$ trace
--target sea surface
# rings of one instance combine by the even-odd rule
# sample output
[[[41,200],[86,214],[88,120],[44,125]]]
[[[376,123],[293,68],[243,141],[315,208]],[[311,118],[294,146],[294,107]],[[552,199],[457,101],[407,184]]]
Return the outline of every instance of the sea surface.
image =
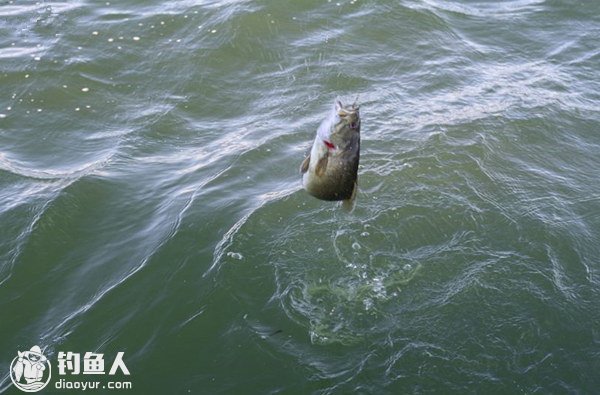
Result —
[[[444,1],[440,0],[82,1],[0,1],[0,393],[20,394],[9,378],[11,360],[37,344],[54,366],[47,392],[78,393],[54,387],[56,380],[126,380],[133,384],[130,390],[103,392],[139,394],[470,394],[591,394],[600,392],[600,5],[597,0]],[[362,118],[359,190],[354,210],[343,210],[339,203],[316,200],[302,189],[298,168],[336,97],[349,104],[358,98]],[[103,353],[107,371],[119,351],[131,375],[57,375],[56,362],[61,351]]]

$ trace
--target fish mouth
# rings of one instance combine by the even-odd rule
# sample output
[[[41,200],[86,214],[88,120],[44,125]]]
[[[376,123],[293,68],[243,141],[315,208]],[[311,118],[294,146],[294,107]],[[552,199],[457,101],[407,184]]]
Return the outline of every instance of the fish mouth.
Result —
[[[352,121],[354,122],[351,122],[349,126],[351,130],[352,129],[357,129],[359,127],[360,123],[358,122]]]

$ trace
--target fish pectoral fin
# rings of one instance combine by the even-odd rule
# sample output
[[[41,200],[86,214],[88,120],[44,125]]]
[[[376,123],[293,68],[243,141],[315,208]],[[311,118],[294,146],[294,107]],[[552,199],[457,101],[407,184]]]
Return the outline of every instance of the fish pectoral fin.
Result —
[[[310,153],[303,161],[301,165],[300,166],[300,173],[302,174],[307,172],[309,167],[310,161]]]
[[[315,173],[317,176],[321,176],[325,173],[327,166],[328,162],[328,158],[329,154],[325,155],[321,158],[318,161],[315,168]]]

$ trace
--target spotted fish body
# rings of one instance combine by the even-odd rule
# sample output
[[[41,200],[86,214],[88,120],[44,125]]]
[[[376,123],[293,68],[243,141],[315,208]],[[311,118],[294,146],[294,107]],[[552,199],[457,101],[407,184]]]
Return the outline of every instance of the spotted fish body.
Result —
[[[359,107],[354,104],[350,106],[344,106],[340,101],[336,101],[332,110],[328,116],[319,127],[310,153],[301,166],[300,170],[303,175],[303,186],[308,193],[321,200],[336,201],[341,200],[352,201],[356,192],[357,178],[360,150],[360,122]]]

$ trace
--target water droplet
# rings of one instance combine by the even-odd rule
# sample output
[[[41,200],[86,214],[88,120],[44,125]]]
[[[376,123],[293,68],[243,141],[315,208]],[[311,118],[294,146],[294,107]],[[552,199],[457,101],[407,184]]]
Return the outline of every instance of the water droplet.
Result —
[[[0,114],[0,119],[6,118],[6,114]]]
[[[139,41],[140,39],[140,37],[136,36],[134,36],[133,39],[135,41]]]
[[[213,34],[217,32],[217,31],[218,30],[215,29],[211,30],[211,34],[212,32]]]
[[[113,42],[114,40],[114,38],[108,38],[107,42],[108,41],[109,42]]]
[[[355,250],[359,250],[361,249],[361,245],[357,242],[355,242],[352,244],[352,248]]]
[[[85,87],[80,90],[83,92],[88,92],[89,90],[89,88],[87,87]]]
[[[370,233],[365,231],[366,232],[362,232],[361,235],[361,236],[366,237],[370,235]]]
[[[98,31],[93,31],[92,34],[93,35],[97,36],[99,33]]]
[[[228,252],[227,255],[228,256],[232,258],[237,260],[241,260],[243,259],[243,255],[239,253],[235,252]]]
[[[403,270],[408,271],[412,269],[412,265],[408,264],[406,264],[403,266]]]

